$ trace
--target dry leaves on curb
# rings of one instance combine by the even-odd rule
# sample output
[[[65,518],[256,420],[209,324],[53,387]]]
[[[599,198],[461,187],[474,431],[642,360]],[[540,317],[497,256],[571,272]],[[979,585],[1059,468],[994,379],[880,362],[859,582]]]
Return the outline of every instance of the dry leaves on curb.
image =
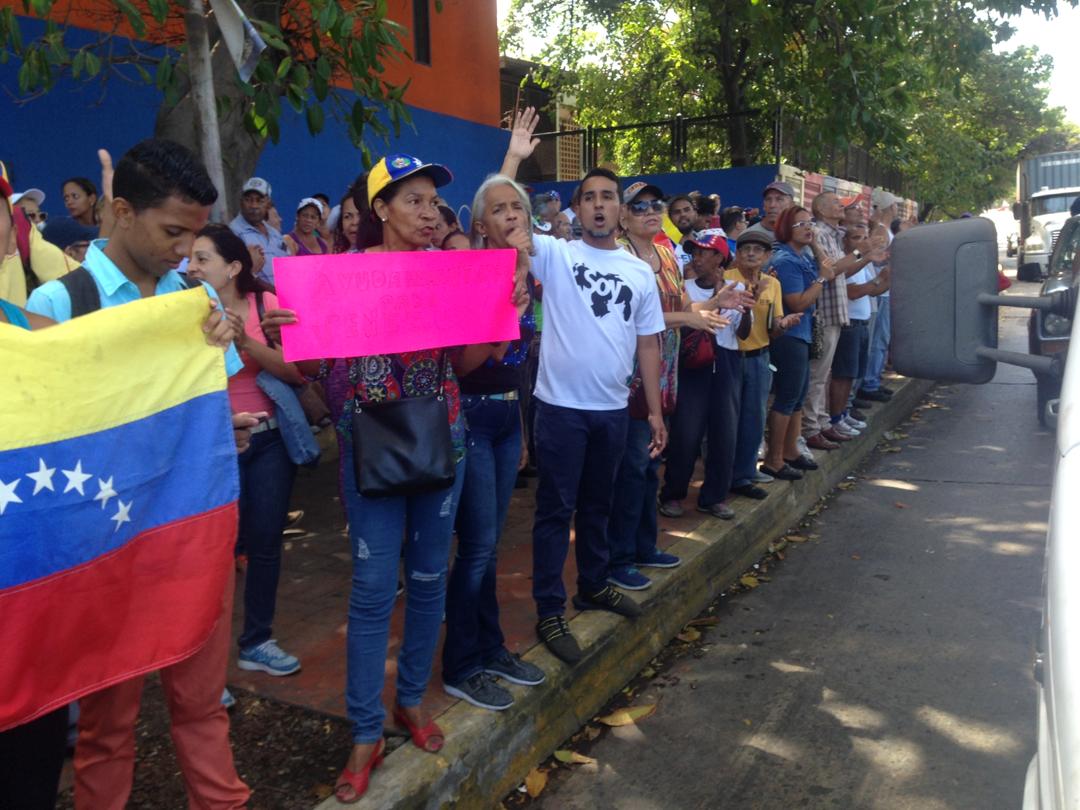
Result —
[[[739,580],[740,584],[748,588],[755,588],[759,586],[759,581],[757,577],[752,575],[742,575]]]
[[[597,759],[579,753],[575,751],[567,750],[558,750],[554,753],[554,757],[559,761],[568,764],[597,764]]]
[[[677,639],[686,643],[690,643],[696,641],[701,638],[701,633],[695,627],[688,626],[683,629],[683,631],[676,635]]]
[[[606,716],[598,717],[597,721],[610,727],[617,727],[635,724],[639,720],[649,717],[656,711],[657,705],[655,703],[619,709]]]
[[[905,503],[897,501],[898,502],[894,502],[894,507],[900,509],[905,509],[909,506]]]
[[[786,535],[783,539],[790,543],[804,543],[808,541],[808,539],[805,535],[797,534],[792,534]]]
[[[548,778],[546,771],[538,769],[533,769],[526,777],[524,784],[525,791],[530,797],[535,798],[539,796],[546,786]]]
[[[710,616],[693,619],[687,623],[687,627],[700,627],[715,626],[719,624],[720,620],[718,616]]]

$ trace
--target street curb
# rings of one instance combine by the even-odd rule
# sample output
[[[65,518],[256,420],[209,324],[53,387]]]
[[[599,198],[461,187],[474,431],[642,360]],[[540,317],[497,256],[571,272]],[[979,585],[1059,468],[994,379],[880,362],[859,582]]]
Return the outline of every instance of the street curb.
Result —
[[[463,810],[493,807],[523,780],[526,774],[589,720],[677,634],[687,621],[698,614],[744,571],[767,552],[769,544],[795,524],[869,455],[885,432],[905,420],[934,384],[924,380],[897,380],[891,402],[873,408],[869,430],[837,451],[815,454],[822,468],[793,483],[777,481],[768,485],[769,497],[761,501],[734,498],[735,521],[706,518],[691,528],[689,520],[682,538],[668,550],[681,556],[683,564],[675,569],[649,569],[654,587],[633,595],[645,608],[644,615],[632,622],[605,612],[588,612],[575,617],[570,624],[584,651],[584,658],[572,668],[560,663],[539,642],[523,656],[547,672],[547,683],[534,688],[507,685],[515,697],[514,707],[501,713],[478,709],[460,700],[437,719],[446,735],[446,745],[437,755],[427,754],[408,743],[395,750],[374,775],[369,790],[355,808],[362,810],[407,810],[452,807]],[[331,796],[314,810],[338,810],[343,806]]]

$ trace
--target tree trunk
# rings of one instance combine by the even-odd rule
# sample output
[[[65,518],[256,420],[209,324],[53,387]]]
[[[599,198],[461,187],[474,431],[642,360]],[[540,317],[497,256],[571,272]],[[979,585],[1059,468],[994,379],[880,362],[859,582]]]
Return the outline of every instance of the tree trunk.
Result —
[[[242,92],[237,71],[215,25],[210,27],[214,93],[218,103],[218,123],[223,161],[226,222],[238,212],[240,192],[243,182],[253,174],[266,143],[266,139],[246,131],[243,121],[249,102]],[[155,120],[155,136],[175,140],[201,155],[196,119],[196,113],[188,77],[183,70],[178,102],[171,106],[163,101]],[[280,4],[263,2],[253,8],[245,3],[240,3],[248,16],[271,20],[280,18]]]

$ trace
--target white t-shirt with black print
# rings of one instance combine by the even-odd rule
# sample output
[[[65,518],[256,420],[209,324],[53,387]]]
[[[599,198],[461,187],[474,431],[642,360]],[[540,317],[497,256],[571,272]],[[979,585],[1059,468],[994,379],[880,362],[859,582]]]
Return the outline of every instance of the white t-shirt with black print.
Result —
[[[582,241],[567,241],[534,234],[533,276],[542,284],[544,325],[535,395],[547,404],[582,410],[616,410],[626,407],[638,336],[658,334],[666,329],[653,270],[644,262],[622,249],[603,250],[588,246]]]

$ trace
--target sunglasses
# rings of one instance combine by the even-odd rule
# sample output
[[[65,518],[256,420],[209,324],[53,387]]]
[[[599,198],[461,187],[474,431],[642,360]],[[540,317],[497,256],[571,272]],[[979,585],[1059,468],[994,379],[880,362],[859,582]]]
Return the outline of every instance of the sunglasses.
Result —
[[[34,212],[28,212],[24,210],[24,214],[28,220],[36,222],[45,222],[47,219],[47,212],[42,211]]]
[[[636,201],[628,205],[629,211],[635,215],[643,215],[651,211],[657,213],[663,212],[665,208],[665,203],[661,200],[645,200],[641,201]]]
[[[796,222],[791,225],[792,229],[803,228],[809,229],[813,227],[813,223],[809,219],[804,221]]]

